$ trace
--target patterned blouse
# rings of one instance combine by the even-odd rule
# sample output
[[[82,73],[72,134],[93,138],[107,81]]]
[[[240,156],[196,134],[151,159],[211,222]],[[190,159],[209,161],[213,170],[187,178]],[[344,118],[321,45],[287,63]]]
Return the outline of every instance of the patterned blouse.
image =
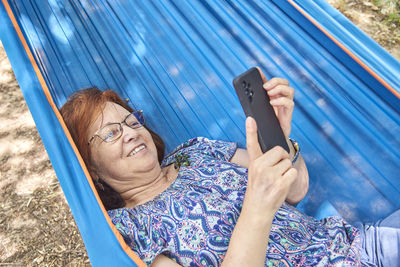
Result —
[[[184,266],[220,266],[228,247],[231,235],[240,214],[246,189],[247,169],[229,162],[236,150],[236,144],[222,141],[213,141],[199,136],[180,145],[163,160],[162,167],[175,162],[175,156],[185,154],[189,156],[190,166],[181,166],[176,180],[163,192],[150,201],[132,208],[124,208],[108,211],[109,215],[126,242],[147,265],[151,264],[158,254],[163,254]],[[360,255],[360,239],[358,230],[341,219],[333,216],[320,221],[303,214],[295,208],[285,203],[276,213],[271,229],[265,266],[358,266]]]

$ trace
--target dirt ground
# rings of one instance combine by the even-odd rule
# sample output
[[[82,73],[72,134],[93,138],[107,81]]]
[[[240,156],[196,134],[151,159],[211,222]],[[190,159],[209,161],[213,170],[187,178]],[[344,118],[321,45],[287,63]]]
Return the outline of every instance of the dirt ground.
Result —
[[[83,243],[52,167],[21,92],[14,76],[2,45],[0,43],[0,204],[0,266],[61,266],[90,264]]]
[[[41,266],[90,265],[84,245],[49,160],[11,68],[1,42],[0,44],[0,266]],[[400,5],[397,0],[371,0],[365,1],[327,0],[334,6],[390,52],[395,57],[400,60]]]

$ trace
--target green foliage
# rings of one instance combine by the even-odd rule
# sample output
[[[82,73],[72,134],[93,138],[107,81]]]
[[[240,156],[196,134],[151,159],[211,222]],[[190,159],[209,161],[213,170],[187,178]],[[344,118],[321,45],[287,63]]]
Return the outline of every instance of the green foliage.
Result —
[[[387,24],[395,24],[400,27],[400,1],[398,0],[373,0],[374,5],[375,5],[380,8],[381,12],[381,14],[385,17],[384,20]]]

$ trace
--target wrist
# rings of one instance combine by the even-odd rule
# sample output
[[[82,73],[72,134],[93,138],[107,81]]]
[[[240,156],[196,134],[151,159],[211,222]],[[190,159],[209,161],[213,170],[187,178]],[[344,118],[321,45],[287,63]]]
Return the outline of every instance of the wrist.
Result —
[[[247,225],[258,228],[258,227],[263,228],[271,224],[276,212],[272,207],[267,207],[259,208],[258,209],[257,204],[250,204],[245,198],[239,218],[239,220]]]
[[[297,141],[291,138],[289,138],[289,140],[291,144],[292,148],[291,150],[293,150],[293,154],[292,152],[291,155],[292,165],[294,165],[298,158],[300,153],[300,147]]]
[[[274,218],[274,213],[270,213],[266,214],[266,212],[260,212],[258,213],[263,213],[263,216],[260,216],[257,214],[245,212],[242,212],[238,218],[238,219],[237,223],[241,224],[256,231],[263,231],[268,229],[271,225]]]

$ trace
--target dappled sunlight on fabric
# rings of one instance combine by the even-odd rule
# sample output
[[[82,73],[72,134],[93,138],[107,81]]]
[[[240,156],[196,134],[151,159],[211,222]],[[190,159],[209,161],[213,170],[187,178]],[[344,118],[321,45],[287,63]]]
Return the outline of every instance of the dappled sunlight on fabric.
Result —
[[[86,12],[96,12],[103,11],[104,8],[101,6],[97,5],[93,5],[93,2],[92,2],[88,0],[81,0],[80,2],[81,4],[84,8]],[[55,1],[53,0],[52,0],[53,2]]]
[[[335,128],[334,127],[330,122],[326,121],[322,123],[321,124],[323,133],[328,136],[332,136],[335,131]]]
[[[326,101],[322,98],[321,98],[317,100],[316,103],[321,109],[325,108],[326,104]]]
[[[224,118],[220,118],[217,122],[211,123],[211,125],[209,127],[208,126],[210,134],[214,137],[211,138],[218,139],[222,139],[225,135],[227,133],[224,133],[223,129],[227,129],[226,128],[229,124],[230,121],[228,119]]]
[[[139,66],[141,66],[143,57],[146,55],[147,51],[146,45],[142,39],[145,39],[145,33],[143,28],[142,31],[139,31],[140,38],[136,35],[138,34],[134,34],[133,45],[132,49],[133,51],[130,58],[130,63]]]
[[[174,65],[172,65],[168,70],[169,75],[174,76],[178,76],[180,72],[178,68]]]
[[[136,22],[135,27],[135,28],[137,31],[137,32],[142,39],[146,39],[145,37],[146,33],[146,30],[142,23],[138,22]],[[139,11],[138,13],[141,18],[144,19],[145,19],[145,16],[143,12]]]
[[[345,218],[346,220],[351,222],[355,220],[359,217],[356,211],[357,211],[357,203],[354,202],[354,203],[347,201],[335,201],[334,205],[340,212],[341,217]]]
[[[50,25],[50,29],[53,35],[54,36],[55,36],[57,40],[65,44],[69,44],[69,39],[73,37],[74,33],[74,31],[71,20],[68,18],[63,17],[57,18],[53,15],[49,16],[49,21],[48,25]]]
[[[61,2],[63,1],[55,0],[48,0],[48,3],[54,11],[58,11],[60,9],[59,6],[60,5],[64,4]]]
[[[216,137],[222,136],[224,135],[223,131],[221,129],[221,125],[219,125],[215,122],[214,122],[210,124],[209,123],[208,130],[209,128],[209,132],[213,137],[214,138],[218,138]]]
[[[230,122],[226,117],[222,117],[222,118],[218,120],[218,122],[220,126],[220,127],[224,128],[228,126]]]
[[[277,67],[273,61],[268,57],[262,57],[260,60],[261,64],[259,65],[262,65],[262,69],[267,79],[273,77],[268,77],[268,73],[269,73],[273,76],[277,76],[276,73],[276,69]]]
[[[251,67],[251,65],[254,66],[258,64],[258,62],[254,59],[252,59],[247,62]]]
[[[372,212],[377,213],[382,213],[380,214],[388,213],[392,212],[392,207],[388,202],[384,201],[381,199],[377,199],[372,202],[370,206]]]
[[[350,154],[341,158],[341,162],[344,166],[348,168],[348,172],[349,176],[359,176],[359,170],[358,170],[353,166],[363,166],[364,162],[362,157],[355,151],[349,151],[352,153]]]
[[[218,34],[221,38],[226,39],[232,39],[232,37],[231,33],[224,29],[220,29],[218,32]]]
[[[267,55],[266,55],[265,51],[260,50],[256,50],[255,49],[254,54],[257,59],[262,59],[266,58]]]
[[[129,99],[128,104],[137,110],[146,109],[143,111],[145,111],[144,115],[147,121],[152,114],[155,114],[155,106],[153,105],[145,105],[145,103],[148,103],[148,92],[142,88],[140,88],[138,84],[134,79],[130,79],[127,84],[125,88],[125,91],[129,92],[133,92],[133,99]]]
[[[277,56],[273,56],[272,59],[274,63],[278,66],[282,64],[281,60],[281,56],[279,55]]]
[[[186,84],[188,83],[183,83],[179,85],[178,89],[182,94],[186,100],[190,101],[191,100],[195,100],[196,98],[196,94],[191,87]]]
[[[139,40],[138,42],[134,44],[133,49],[136,52],[133,52],[130,58],[130,63],[135,65],[139,65],[143,64],[141,62],[142,57],[146,54],[146,48],[143,42]]]
[[[219,77],[213,73],[208,73],[204,78],[205,83],[206,81],[206,86],[210,88],[215,87],[213,88],[218,88],[216,87],[221,86],[221,81]]]
[[[22,14],[21,17],[21,21],[28,34],[29,32],[29,40],[37,49],[46,45],[46,42],[44,37],[45,35],[37,28],[33,25],[29,18]]]
[[[234,108],[230,111],[236,116],[242,116],[244,118],[245,115],[242,109],[236,108]],[[243,120],[243,124],[244,126],[244,122]]]

